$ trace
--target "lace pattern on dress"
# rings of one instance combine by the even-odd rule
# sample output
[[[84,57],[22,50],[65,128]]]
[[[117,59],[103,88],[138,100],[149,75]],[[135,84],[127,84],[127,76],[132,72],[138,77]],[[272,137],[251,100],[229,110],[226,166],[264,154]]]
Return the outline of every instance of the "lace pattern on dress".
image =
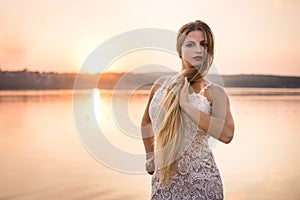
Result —
[[[196,123],[189,118],[185,113],[182,113],[183,127],[183,147],[180,151],[180,156],[178,159],[178,169],[167,185],[163,186],[160,182],[159,174],[159,170],[155,170],[152,176],[152,186],[151,199],[223,199],[223,189],[221,177],[210,148],[208,142],[209,137],[204,130],[199,129]],[[212,105],[205,96],[200,94],[212,84],[212,83],[207,80],[205,87],[198,93],[193,93],[189,94],[189,101],[192,106],[210,115],[211,113]],[[159,104],[163,97],[166,88],[166,84],[170,78],[169,76],[160,88],[155,92],[149,107],[149,113],[151,120],[155,120],[155,113],[158,108],[159,110]],[[159,128],[159,127],[152,123],[152,125],[155,137]]]

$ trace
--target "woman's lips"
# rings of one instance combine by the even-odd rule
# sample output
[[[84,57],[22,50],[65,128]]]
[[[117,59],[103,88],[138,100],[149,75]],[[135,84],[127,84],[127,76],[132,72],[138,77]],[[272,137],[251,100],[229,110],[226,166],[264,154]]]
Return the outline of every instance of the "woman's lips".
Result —
[[[204,58],[201,56],[196,56],[192,58],[195,60],[202,60]]]

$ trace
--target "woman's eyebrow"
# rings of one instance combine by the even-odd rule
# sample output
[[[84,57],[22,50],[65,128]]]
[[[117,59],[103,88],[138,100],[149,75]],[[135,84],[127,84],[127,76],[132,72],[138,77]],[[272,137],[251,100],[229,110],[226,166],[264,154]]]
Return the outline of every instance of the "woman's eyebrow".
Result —
[[[186,43],[190,43],[188,42],[192,43],[195,43],[195,41],[190,40],[188,41],[184,42]]]
[[[188,42],[192,43],[196,43],[194,42],[196,41],[190,40],[189,40],[184,43],[190,43]],[[200,43],[205,42],[207,42],[207,40],[204,40],[200,41]]]

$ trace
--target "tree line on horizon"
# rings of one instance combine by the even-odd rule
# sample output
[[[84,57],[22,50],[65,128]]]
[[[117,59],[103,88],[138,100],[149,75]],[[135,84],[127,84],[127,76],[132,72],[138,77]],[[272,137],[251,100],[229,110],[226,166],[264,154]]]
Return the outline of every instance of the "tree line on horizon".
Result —
[[[21,71],[2,71],[0,68],[0,90],[36,89],[73,89],[74,85],[79,89],[99,88],[104,89],[149,89],[158,77],[175,74],[176,73],[158,72],[146,73],[142,74],[124,73],[115,73],[81,74],[74,73],[38,72],[32,72],[25,69]],[[207,77],[212,82],[229,87],[245,87],[268,88],[300,88],[300,77],[286,76],[260,75],[221,75],[208,74]]]

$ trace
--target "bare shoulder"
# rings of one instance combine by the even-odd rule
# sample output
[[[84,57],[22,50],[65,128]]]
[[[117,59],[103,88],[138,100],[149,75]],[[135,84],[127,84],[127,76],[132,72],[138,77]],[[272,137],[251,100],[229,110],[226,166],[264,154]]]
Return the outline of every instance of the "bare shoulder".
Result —
[[[212,83],[210,87],[208,87],[212,90],[211,91],[215,92],[226,93],[226,91],[224,87],[219,85],[220,84]]]
[[[152,92],[154,92],[159,88],[166,83],[166,81],[170,78],[169,74],[168,76],[164,76],[160,77],[157,79],[156,80],[152,86],[151,91]]]
[[[214,100],[223,98],[224,100],[228,99],[228,96],[226,91],[224,87],[220,86],[219,84],[213,83],[208,87],[208,90],[207,95],[208,95],[211,102],[215,101]]]
[[[158,80],[157,78],[154,84],[158,84],[161,85],[165,83],[170,77],[170,75],[165,76],[159,77]]]

